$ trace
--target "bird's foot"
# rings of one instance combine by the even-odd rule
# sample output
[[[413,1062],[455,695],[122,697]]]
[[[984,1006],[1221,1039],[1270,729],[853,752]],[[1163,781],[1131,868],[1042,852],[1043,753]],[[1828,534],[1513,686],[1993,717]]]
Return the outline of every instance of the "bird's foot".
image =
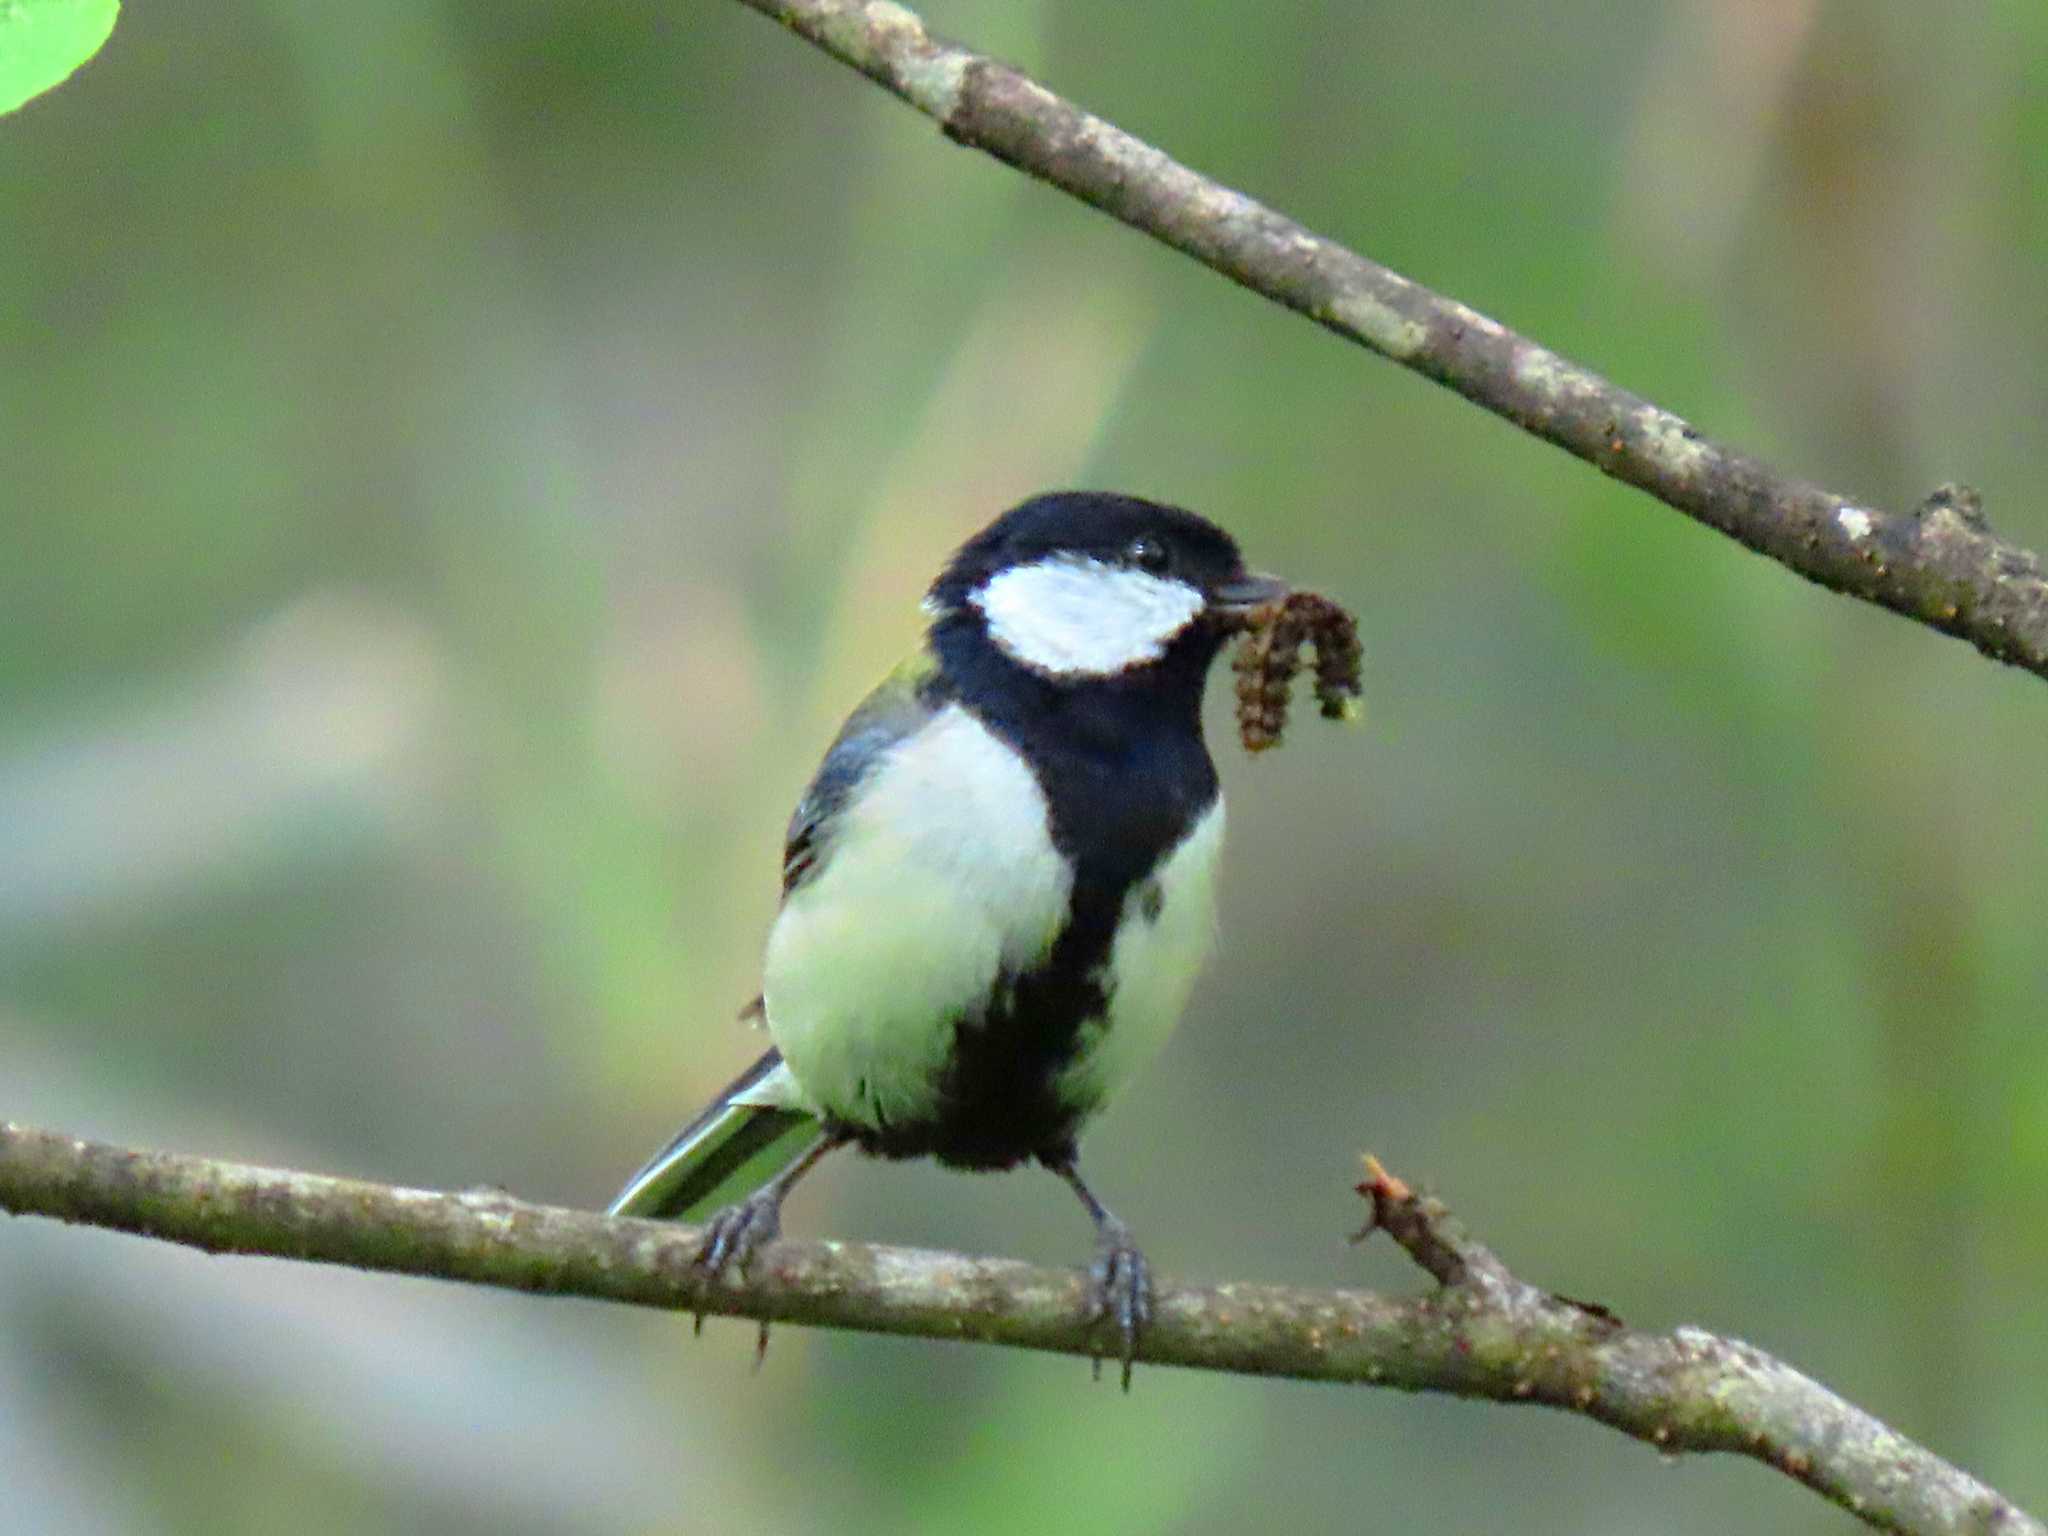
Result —
[[[1112,1218],[1100,1224],[1096,1256],[1089,1270],[1089,1321],[1099,1329],[1114,1323],[1120,1343],[1121,1386],[1129,1391],[1138,1338],[1151,1319],[1152,1303],[1150,1265],[1133,1241],[1129,1229]],[[1098,1349],[1092,1356],[1094,1374],[1099,1380],[1102,1352]]]
[[[720,1209],[707,1221],[695,1259],[695,1267],[707,1278],[722,1278],[728,1268],[743,1276],[759,1246],[779,1236],[779,1198],[762,1198],[771,1192],[764,1190],[741,1202]]]
[[[779,1191],[764,1190],[749,1198],[716,1211],[706,1225],[692,1265],[702,1280],[720,1280],[729,1269],[742,1277],[759,1246],[779,1236]],[[758,1370],[766,1354],[770,1325],[764,1320],[759,1325],[754,1366]],[[693,1332],[701,1336],[704,1316],[702,1311],[695,1312]]]

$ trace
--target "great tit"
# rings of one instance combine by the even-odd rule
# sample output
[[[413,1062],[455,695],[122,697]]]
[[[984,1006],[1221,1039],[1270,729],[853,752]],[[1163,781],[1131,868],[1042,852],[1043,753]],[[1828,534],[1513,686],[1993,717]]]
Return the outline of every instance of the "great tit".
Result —
[[[780,907],[767,941],[761,996],[753,1007],[775,1044],[633,1177],[609,1208],[615,1214],[709,1220],[697,1264],[709,1274],[739,1265],[779,1231],[779,1207],[793,1185],[828,1152],[847,1145],[886,1159],[932,1156],[949,1168],[996,1171],[1035,1161],[1068,1183],[1098,1232],[1089,1286],[1091,1321],[1118,1329],[1125,1374],[1151,1306],[1148,1267],[1125,1225],[1091,1191],[1076,1166],[1079,1130],[1166,1040],[1212,944],[1214,875],[1225,812],[1199,715],[1206,674],[1242,614],[1287,592],[1277,579],[1247,571],[1231,536],[1194,513],[1124,495],[1070,491],[1038,496],[1006,512],[956,551],[927,593],[925,642],[850,715],[797,806],[787,832]]]

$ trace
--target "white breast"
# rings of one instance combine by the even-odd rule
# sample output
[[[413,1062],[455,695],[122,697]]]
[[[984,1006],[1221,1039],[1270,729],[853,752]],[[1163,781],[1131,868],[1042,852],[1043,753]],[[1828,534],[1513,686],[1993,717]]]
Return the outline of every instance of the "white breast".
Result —
[[[890,750],[840,814],[820,873],[791,892],[770,934],[762,985],[769,1028],[807,1099],[837,1118],[869,1126],[915,1119],[932,1107],[931,1089],[953,1040],[949,1021],[986,1000],[1000,972],[1026,969],[1048,952],[1067,915],[1071,873],[1051,842],[1044,794],[1022,759],[957,704]]]

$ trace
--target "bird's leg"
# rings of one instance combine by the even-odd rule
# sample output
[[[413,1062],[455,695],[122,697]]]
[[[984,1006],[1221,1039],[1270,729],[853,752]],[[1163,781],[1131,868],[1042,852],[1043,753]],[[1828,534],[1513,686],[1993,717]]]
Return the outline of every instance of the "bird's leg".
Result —
[[[1128,1392],[1138,1337],[1150,1320],[1152,1302],[1149,1264],[1134,1243],[1130,1229],[1101,1203],[1080,1176],[1073,1146],[1040,1155],[1040,1162],[1067,1183],[1083,1204],[1097,1227],[1097,1252],[1090,1270],[1090,1321],[1099,1326],[1113,1321],[1120,1336],[1121,1382]],[[1093,1356],[1098,1377],[1102,1355]]]
[[[743,1275],[757,1248],[779,1236],[780,1205],[792,1187],[826,1155],[847,1143],[848,1137],[828,1132],[785,1169],[742,1201],[718,1210],[706,1223],[694,1265],[708,1277],[719,1277],[730,1266]]]

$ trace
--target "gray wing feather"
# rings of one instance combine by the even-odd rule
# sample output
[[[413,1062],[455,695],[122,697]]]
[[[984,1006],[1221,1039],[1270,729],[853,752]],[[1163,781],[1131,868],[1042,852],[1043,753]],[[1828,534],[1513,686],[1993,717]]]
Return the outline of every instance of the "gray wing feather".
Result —
[[[848,717],[795,808],[786,836],[782,889],[784,898],[820,871],[829,854],[831,825],[855,789],[891,747],[920,729],[950,698],[931,653],[922,648],[881,682]]]

